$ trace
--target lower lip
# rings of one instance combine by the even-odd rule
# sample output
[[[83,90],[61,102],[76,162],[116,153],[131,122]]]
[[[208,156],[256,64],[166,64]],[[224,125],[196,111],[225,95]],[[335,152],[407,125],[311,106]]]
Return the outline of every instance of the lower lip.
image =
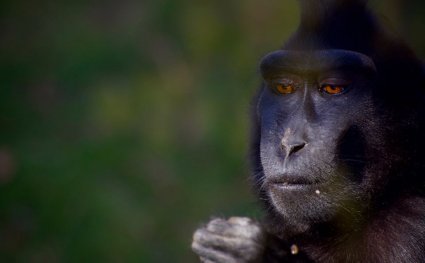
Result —
[[[279,183],[277,184],[273,184],[272,187],[281,190],[294,190],[292,191],[301,190],[305,190],[313,187],[313,185],[311,184],[291,184],[283,183]]]

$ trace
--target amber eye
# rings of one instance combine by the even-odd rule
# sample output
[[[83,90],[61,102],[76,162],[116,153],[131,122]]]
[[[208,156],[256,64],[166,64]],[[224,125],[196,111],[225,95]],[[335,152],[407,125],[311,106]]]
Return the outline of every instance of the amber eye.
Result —
[[[274,86],[276,92],[280,94],[290,94],[294,92],[295,91],[295,87],[291,84],[276,84],[275,87]]]
[[[341,93],[345,90],[345,86],[339,85],[334,85],[326,84],[322,86],[320,90],[328,94],[332,95],[336,95]]]

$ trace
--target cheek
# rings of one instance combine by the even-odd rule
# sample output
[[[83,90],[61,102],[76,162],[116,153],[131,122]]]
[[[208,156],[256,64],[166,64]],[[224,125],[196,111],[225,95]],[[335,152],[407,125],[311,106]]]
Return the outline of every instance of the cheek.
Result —
[[[262,160],[269,159],[272,152],[273,152],[280,147],[280,141],[283,135],[285,128],[285,122],[283,114],[278,114],[276,109],[272,107],[268,107],[268,109],[263,111],[261,117],[260,129],[261,133],[260,144],[260,152]]]
[[[279,135],[274,129],[270,128],[261,128],[260,149],[260,157],[263,168],[266,175],[270,173],[270,169],[276,165],[279,161],[278,153],[280,148]]]

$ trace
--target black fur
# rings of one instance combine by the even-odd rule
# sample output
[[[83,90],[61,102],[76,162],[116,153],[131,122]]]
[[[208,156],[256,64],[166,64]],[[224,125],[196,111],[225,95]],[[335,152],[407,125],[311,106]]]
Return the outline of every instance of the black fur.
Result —
[[[254,100],[252,111],[251,163],[253,184],[267,212],[266,219],[261,224],[245,218],[215,219],[195,233],[192,246],[203,262],[392,262],[425,262],[425,114],[425,75],[422,63],[402,40],[382,27],[369,9],[365,0],[300,0],[302,13],[299,28],[280,50],[267,55],[261,62],[260,68],[264,81]],[[327,85],[337,89],[336,95],[325,89]],[[283,87],[292,89],[279,91]]]
[[[314,262],[425,262],[425,237],[424,160],[424,87],[424,74],[422,64],[402,41],[381,27],[366,6],[365,1],[331,1],[303,0],[302,5],[302,17],[300,26],[296,32],[282,48],[288,51],[343,50],[355,51],[370,56],[376,67],[376,75],[373,79],[373,83],[367,87],[370,91],[368,106],[369,112],[363,112],[359,116],[349,115],[344,119],[353,118],[352,124],[337,123],[346,126],[343,131],[328,130],[328,132],[341,132],[341,137],[335,143],[339,142],[337,156],[341,163],[346,159],[348,182],[355,185],[347,192],[336,190],[328,195],[350,195],[349,201],[341,197],[334,198],[341,202],[332,206],[328,212],[330,217],[311,217],[308,212],[321,205],[317,202],[304,206],[300,204],[286,214],[279,210],[279,204],[270,200],[270,188],[263,185],[266,178],[260,151],[262,116],[258,111],[258,103],[267,88],[265,84],[255,102],[253,135],[251,148],[254,179],[260,197],[264,202],[268,212],[267,229],[281,238],[281,248],[288,248],[290,244],[296,243],[307,257]],[[345,107],[358,105],[347,100]],[[316,176],[321,177],[320,166],[316,172]],[[285,195],[287,201],[298,202]],[[298,217],[307,217],[307,219],[294,219]],[[324,130],[328,127],[317,127]]]

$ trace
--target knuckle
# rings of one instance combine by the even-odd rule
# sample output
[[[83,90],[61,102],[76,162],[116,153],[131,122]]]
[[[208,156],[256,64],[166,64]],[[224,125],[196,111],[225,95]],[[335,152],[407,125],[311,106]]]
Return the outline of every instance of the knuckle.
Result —
[[[227,221],[232,224],[235,224],[245,226],[252,224],[253,224],[253,220],[251,218],[245,217],[230,217]]]
[[[196,254],[197,253],[201,250],[201,245],[199,244],[197,243],[199,242],[193,241],[191,245],[192,252],[193,250]]]
[[[193,240],[194,242],[198,242],[198,243],[203,241],[208,234],[208,231],[205,230],[201,228],[201,229],[196,230],[194,234],[193,235]]]

